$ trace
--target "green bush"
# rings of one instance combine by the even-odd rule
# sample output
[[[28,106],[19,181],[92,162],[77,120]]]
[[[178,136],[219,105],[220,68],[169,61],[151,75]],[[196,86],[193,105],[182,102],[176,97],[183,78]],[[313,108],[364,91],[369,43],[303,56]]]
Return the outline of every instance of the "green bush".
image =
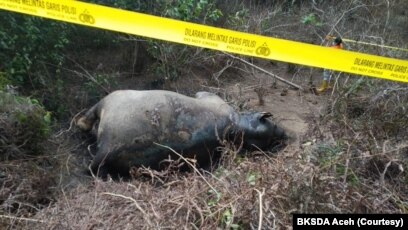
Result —
[[[0,159],[5,160],[19,158],[29,155],[37,155],[42,153],[42,143],[49,136],[51,129],[51,113],[47,111],[41,106],[37,100],[25,97],[16,96],[11,94],[0,91]]]
[[[63,23],[29,16],[6,12],[0,12],[0,21],[2,21],[2,29],[0,32],[0,64],[1,62],[0,71],[6,73],[6,77],[11,81],[13,85],[35,88],[45,85],[45,79],[38,74],[45,71],[47,66],[52,66],[55,72],[63,64],[63,52],[61,52],[69,41],[67,38],[67,31],[68,25]]]

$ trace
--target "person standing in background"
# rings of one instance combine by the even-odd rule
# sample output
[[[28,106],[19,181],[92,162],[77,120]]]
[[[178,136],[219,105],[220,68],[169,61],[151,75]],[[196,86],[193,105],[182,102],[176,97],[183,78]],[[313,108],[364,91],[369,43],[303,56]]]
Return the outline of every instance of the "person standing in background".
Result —
[[[324,93],[329,87],[331,76],[333,73],[334,72],[328,69],[324,69],[323,74],[323,79],[321,87],[318,89],[317,90],[318,93]],[[343,49],[343,42],[341,38],[340,37],[336,37],[333,42],[333,45],[330,47],[337,49]],[[331,39],[334,37],[329,37],[329,36],[325,39]]]

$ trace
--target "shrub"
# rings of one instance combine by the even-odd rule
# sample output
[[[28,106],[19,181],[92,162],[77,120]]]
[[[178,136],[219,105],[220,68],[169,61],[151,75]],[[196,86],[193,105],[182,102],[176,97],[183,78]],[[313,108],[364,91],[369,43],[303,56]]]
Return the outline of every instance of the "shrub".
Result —
[[[26,155],[36,155],[41,153],[41,144],[49,135],[50,131],[51,117],[51,113],[47,111],[41,106],[37,100],[29,98],[17,96],[0,91],[0,156],[1,160],[5,160],[19,158]]]
[[[6,12],[0,12],[0,19],[3,23],[0,33],[0,64],[0,71],[4,71],[7,77],[13,85],[22,86],[29,88],[36,88],[44,85],[45,81],[37,72],[44,71],[46,64],[53,66],[56,72],[63,62],[63,56],[62,51],[65,46],[69,42],[66,35],[68,25],[63,23],[42,19],[37,17],[33,17]]]

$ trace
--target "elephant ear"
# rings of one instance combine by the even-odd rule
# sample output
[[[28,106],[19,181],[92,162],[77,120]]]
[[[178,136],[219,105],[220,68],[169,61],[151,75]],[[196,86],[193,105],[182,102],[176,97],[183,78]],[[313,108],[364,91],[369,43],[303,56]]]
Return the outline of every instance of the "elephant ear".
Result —
[[[268,118],[274,116],[269,112],[260,112],[259,115],[259,119],[260,121],[264,121]]]

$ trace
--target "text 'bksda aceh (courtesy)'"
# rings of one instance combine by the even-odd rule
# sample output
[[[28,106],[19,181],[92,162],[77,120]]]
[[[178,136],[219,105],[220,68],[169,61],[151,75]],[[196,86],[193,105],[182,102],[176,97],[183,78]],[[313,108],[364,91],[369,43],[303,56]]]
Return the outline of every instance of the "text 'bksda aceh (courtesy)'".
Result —
[[[329,226],[337,227],[341,226],[342,229],[371,229],[376,227],[380,227],[382,229],[397,228],[401,228],[404,226],[404,222],[408,221],[408,214],[293,214],[293,230],[302,229],[325,229]]]

